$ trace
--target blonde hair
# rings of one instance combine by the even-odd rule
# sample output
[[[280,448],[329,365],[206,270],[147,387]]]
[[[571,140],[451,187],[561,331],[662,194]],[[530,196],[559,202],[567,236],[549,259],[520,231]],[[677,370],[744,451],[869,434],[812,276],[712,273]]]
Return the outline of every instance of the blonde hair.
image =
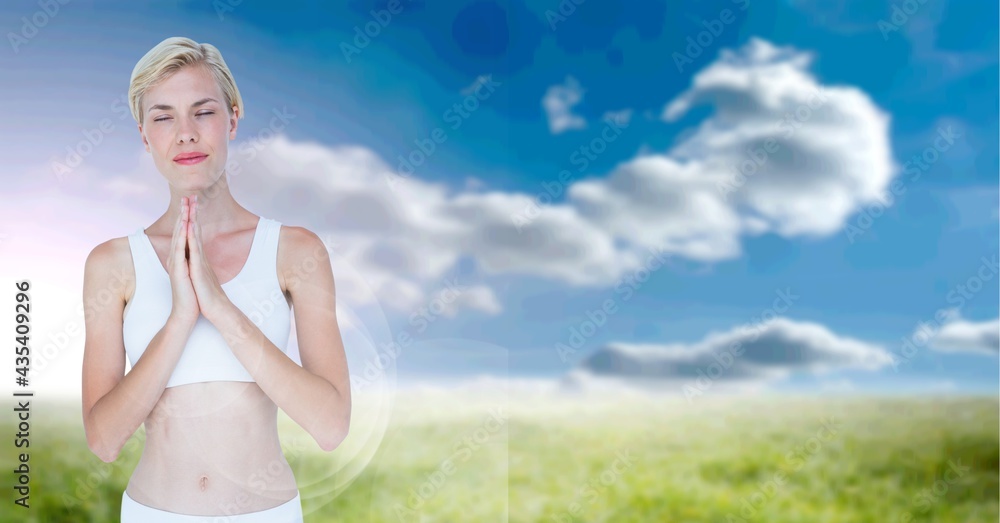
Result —
[[[206,43],[198,43],[186,37],[171,37],[162,41],[146,53],[138,62],[132,71],[128,93],[130,110],[135,121],[142,126],[144,119],[142,108],[143,97],[146,91],[185,66],[194,65],[205,67],[212,74],[224,95],[229,115],[233,114],[233,106],[238,107],[238,118],[244,118],[244,111],[242,99],[231,72],[218,49],[213,45]]]

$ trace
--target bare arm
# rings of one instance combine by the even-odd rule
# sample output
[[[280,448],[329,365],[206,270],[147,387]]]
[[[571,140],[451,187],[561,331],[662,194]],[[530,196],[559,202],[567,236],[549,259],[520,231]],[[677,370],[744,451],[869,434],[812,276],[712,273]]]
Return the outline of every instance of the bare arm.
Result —
[[[113,292],[114,298],[103,304],[98,298],[104,290],[114,288],[115,282],[112,246],[107,242],[93,249],[85,264],[84,293],[86,335],[83,364],[83,420],[89,448],[105,462],[114,462],[123,446],[149,414],[160,397],[194,326],[171,316],[150,342],[143,355],[128,374],[124,374],[125,354],[122,332],[124,303],[124,296]],[[118,278],[117,287],[124,287]]]
[[[172,291],[172,311],[164,325],[151,340],[141,357],[126,376],[124,370],[126,357],[122,331],[125,300],[123,279],[118,269],[129,254],[115,250],[129,247],[109,241],[95,247],[86,260],[83,290],[86,335],[83,363],[83,420],[89,448],[105,462],[113,462],[128,439],[148,416],[161,396],[200,314],[189,279],[184,254],[186,242],[186,204],[182,204],[182,211],[174,230],[168,260]]]
[[[283,227],[280,238],[287,245],[279,255],[291,269],[285,272],[293,274],[287,285],[293,301],[302,366],[298,365],[272,343],[244,313],[230,302],[218,311],[206,316],[220,331],[235,355],[265,394],[294,421],[304,428],[317,442],[323,451],[333,451],[348,435],[351,413],[351,394],[346,356],[336,317],[334,280],[328,254],[321,240],[308,230],[298,227]]]

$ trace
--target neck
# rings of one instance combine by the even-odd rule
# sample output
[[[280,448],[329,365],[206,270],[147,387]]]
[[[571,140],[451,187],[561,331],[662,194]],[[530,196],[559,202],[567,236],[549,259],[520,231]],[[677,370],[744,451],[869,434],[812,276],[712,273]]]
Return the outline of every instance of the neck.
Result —
[[[197,195],[196,217],[195,221],[200,227],[201,233],[204,241],[209,241],[220,234],[228,233],[240,228],[239,221],[248,211],[236,202],[231,193],[225,176],[221,176],[219,180],[211,186],[199,189],[179,190],[171,187],[169,208],[165,216],[167,223],[174,224],[180,215],[182,197],[192,197]]]

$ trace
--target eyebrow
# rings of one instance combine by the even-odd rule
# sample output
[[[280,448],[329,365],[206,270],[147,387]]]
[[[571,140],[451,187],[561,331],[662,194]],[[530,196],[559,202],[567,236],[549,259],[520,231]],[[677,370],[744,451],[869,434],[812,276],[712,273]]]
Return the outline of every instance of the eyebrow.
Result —
[[[148,112],[159,109],[168,110],[173,110],[174,107],[164,104],[157,104],[150,107],[147,111]],[[192,107],[196,107],[200,106],[209,102],[218,102],[216,99],[208,97],[195,102],[192,105]]]

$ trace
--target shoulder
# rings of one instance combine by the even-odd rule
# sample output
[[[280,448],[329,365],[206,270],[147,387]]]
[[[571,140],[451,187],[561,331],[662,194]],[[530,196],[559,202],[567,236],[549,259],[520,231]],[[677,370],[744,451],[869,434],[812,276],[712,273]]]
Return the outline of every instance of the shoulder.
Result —
[[[321,251],[326,254],[326,246],[317,234],[307,228],[299,226],[286,225],[281,224],[279,234],[279,251],[288,254],[300,256],[310,254],[314,254],[314,251]]]
[[[305,274],[315,271],[317,267],[325,267],[328,271],[330,266],[329,254],[326,245],[318,235],[305,227],[282,224],[279,231],[278,254],[278,268],[284,282],[294,277],[303,278]]]
[[[128,237],[124,236],[107,240],[95,246],[88,255],[85,262],[84,275],[84,285],[88,290],[92,289],[96,291],[112,289],[124,299],[131,291],[134,280],[134,272],[131,257],[131,250]]]
[[[116,269],[121,269],[124,264],[131,258],[131,251],[128,237],[121,237],[110,239],[99,244],[90,251],[86,260],[86,270],[95,273],[112,271]]]

